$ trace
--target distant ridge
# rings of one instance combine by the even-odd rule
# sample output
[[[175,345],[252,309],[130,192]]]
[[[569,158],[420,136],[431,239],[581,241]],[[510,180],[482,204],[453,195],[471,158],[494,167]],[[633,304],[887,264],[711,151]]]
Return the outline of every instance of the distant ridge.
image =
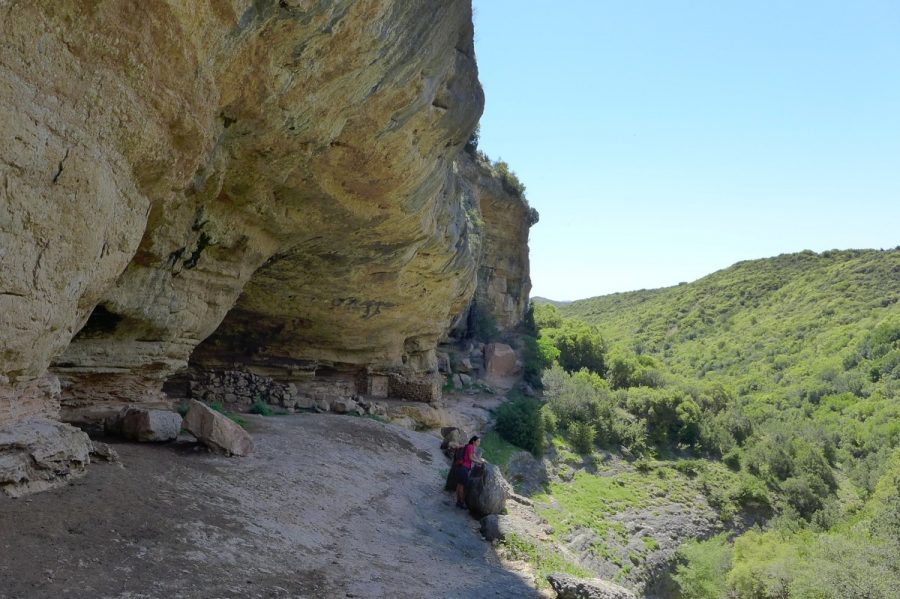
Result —
[[[552,305],[558,307],[566,306],[574,302],[571,301],[559,301],[537,296],[529,298],[531,302],[538,305]]]

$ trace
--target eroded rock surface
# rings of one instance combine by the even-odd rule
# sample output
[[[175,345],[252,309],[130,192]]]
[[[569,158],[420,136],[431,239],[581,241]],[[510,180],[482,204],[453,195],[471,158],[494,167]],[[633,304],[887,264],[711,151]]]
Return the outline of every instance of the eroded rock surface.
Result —
[[[557,594],[558,599],[635,599],[635,595],[627,589],[601,579],[581,579],[565,574],[558,573],[546,576],[548,581],[553,589]]]
[[[15,497],[46,489],[84,474],[92,448],[91,441],[85,433],[67,424],[43,418],[35,418],[0,429],[0,490],[6,494]]]

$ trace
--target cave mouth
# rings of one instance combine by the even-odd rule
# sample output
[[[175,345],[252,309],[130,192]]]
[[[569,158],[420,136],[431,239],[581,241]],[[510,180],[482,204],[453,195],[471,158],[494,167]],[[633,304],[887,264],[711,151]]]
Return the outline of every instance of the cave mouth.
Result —
[[[98,304],[94,309],[83,326],[73,338],[73,341],[107,337],[112,335],[124,319],[124,317],[111,311],[103,304]]]

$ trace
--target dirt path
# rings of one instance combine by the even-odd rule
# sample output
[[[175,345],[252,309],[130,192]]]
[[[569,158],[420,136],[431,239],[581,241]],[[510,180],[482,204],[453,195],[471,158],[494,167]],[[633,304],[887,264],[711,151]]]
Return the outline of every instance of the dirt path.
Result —
[[[86,477],[65,488],[16,500],[0,496],[0,598],[215,598],[358,597],[439,598],[533,597],[537,594],[521,578],[501,568],[491,546],[479,538],[476,521],[453,507],[449,497],[440,491],[447,466],[435,438],[366,419],[325,415],[298,415],[272,418],[249,417],[257,449],[251,458],[230,459],[195,450],[189,445],[115,445],[125,466],[94,464]]]

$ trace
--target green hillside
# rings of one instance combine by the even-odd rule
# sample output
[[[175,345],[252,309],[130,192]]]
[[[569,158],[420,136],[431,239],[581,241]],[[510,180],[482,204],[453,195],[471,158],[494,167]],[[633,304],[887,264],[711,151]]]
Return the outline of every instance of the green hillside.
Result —
[[[663,289],[616,294],[578,301],[556,308],[564,316],[596,326],[610,348],[606,376],[613,387],[655,387],[688,389],[695,400],[700,393],[707,439],[701,441],[704,450],[725,454],[776,422],[784,423],[795,436],[803,434],[814,439],[830,462],[841,467],[863,489],[870,492],[877,482],[867,456],[884,453],[900,442],[900,249],[885,251],[862,250],[799,253],[740,263],[691,283]],[[625,364],[631,380],[624,383],[616,379],[617,367]],[[728,431],[710,431],[714,419],[723,421]],[[735,431],[735,420],[745,422],[746,430]]]
[[[558,307],[564,316],[573,317],[598,326],[612,345],[620,345],[638,353],[659,357],[674,373],[695,377],[722,376],[757,387],[784,389],[803,382],[812,374],[829,377],[828,366],[840,367],[857,353],[859,343],[880,324],[900,318],[900,250],[883,251],[836,251],[819,254],[807,252],[739,263],[692,283],[664,289],[615,294],[573,302]]]
[[[604,296],[565,304],[535,304],[530,370],[543,373],[544,403],[533,407],[543,416],[526,419],[528,405],[523,403],[517,420],[505,419],[533,451],[541,451],[543,435],[556,431],[583,455],[598,446],[638,457],[650,476],[651,464],[666,464],[697,479],[710,502],[732,534],[684,546],[675,578],[684,597],[890,597],[900,583],[900,498],[900,301],[900,248],[888,251],[860,250],[801,253],[739,263],[690,284]],[[526,437],[517,422],[533,422],[534,435]],[[760,526],[746,531],[747,515]]]

